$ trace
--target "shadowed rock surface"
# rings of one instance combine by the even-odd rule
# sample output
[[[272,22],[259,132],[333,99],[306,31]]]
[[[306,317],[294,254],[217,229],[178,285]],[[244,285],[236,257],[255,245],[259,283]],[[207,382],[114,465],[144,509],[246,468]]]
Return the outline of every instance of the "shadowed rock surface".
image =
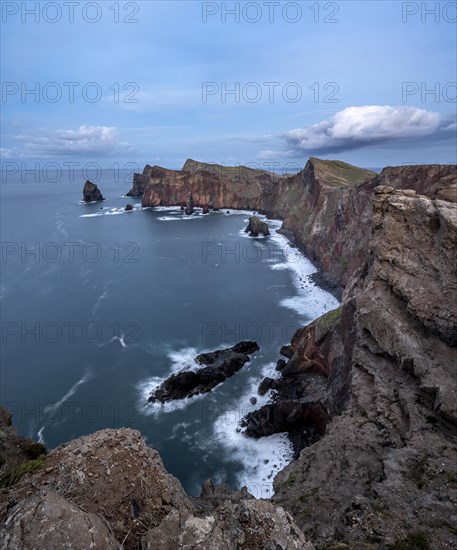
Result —
[[[102,201],[104,198],[102,194],[98,188],[97,185],[87,180],[84,185],[83,190],[83,198],[84,202]]]
[[[152,394],[148,400],[151,402],[159,402],[163,403],[177,399],[181,399],[208,392],[217,385],[240,370],[249,359],[249,355],[259,350],[257,343],[246,341],[237,344],[231,348],[208,353],[201,354],[196,357],[196,362],[205,365],[212,365],[194,371],[190,370],[177,373],[171,376],[160,385]]]

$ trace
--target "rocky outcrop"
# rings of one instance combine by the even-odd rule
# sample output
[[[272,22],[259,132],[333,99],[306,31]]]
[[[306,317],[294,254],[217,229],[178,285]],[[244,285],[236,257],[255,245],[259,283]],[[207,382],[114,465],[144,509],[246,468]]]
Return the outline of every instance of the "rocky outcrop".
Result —
[[[133,209],[133,205],[129,204],[128,203],[125,207],[125,211],[127,212],[129,211],[133,211],[134,207]]]
[[[371,232],[371,201],[374,188],[380,185],[388,185],[398,189],[415,189],[417,193],[447,200],[456,200],[457,170],[456,165],[432,165],[389,167],[378,174],[338,161],[325,161],[311,157],[303,170],[293,176],[278,176],[269,172],[242,167],[228,167],[187,160],[182,171],[168,170],[163,168],[146,166],[141,179],[141,184],[135,179],[131,192],[144,191],[142,206],[149,206],[186,204],[187,195],[191,192],[196,206],[212,205],[216,208],[229,208],[254,210],[283,220],[283,228],[294,236],[297,245],[323,272],[322,282],[340,294],[354,272],[368,259],[368,244]]]
[[[249,223],[245,231],[247,233],[252,237],[256,237],[260,234],[266,236],[270,235],[268,224],[262,221],[256,216],[251,216],[249,219]]]
[[[83,190],[83,198],[84,202],[88,202],[101,201],[105,199],[102,194],[98,188],[97,185],[87,180],[84,185]]]
[[[186,215],[192,215],[194,210],[192,194],[189,194],[187,198],[185,211]]]
[[[457,544],[456,516],[457,482],[455,467],[457,460],[457,302],[455,298],[457,291],[457,205],[453,202],[431,199],[408,190],[402,192],[384,184],[376,188],[373,198],[373,232],[367,260],[347,286],[341,307],[297,332],[291,342],[293,353],[275,385],[275,391],[289,402],[319,404],[331,420],[317,443],[302,450],[300,456],[276,477],[274,501],[290,511],[306,535],[322,546],[336,540],[347,543],[349,548],[389,548],[455,548]],[[432,170],[429,178],[421,179],[422,190],[432,194],[435,184],[443,179]],[[387,168],[381,176],[385,184],[396,170]]]
[[[129,429],[107,429],[75,440],[60,446],[49,454],[39,469],[25,475],[13,486],[0,490],[0,549],[64,548],[137,549],[180,549],[235,550],[239,548],[284,548],[302,550],[313,550],[288,513],[269,502],[256,500],[243,487],[238,493],[225,486],[214,487],[211,481],[206,482],[199,498],[188,497],[177,480],[166,471],[158,453],[146,445],[139,432]]]
[[[149,402],[157,402],[164,403],[168,401],[190,397],[207,392],[226,380],[242,368],[249,360],[249,355],[259,350],[257,343],[248,341],[241,342],[230,348],[208,353],[201,354],[196,357],[196,362],[201,365],[211,365],[194,371],[190,370],[182,371],[173,375],[168,378],[153,392],[149,398]]]

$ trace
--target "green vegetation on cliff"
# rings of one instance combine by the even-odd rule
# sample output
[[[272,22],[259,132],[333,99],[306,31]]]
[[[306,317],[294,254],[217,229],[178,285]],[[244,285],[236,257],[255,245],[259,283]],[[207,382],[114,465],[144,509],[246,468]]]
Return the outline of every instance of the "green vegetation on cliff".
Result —
[[[205,163],[193,160],[194,159],[187,159],[182,169],[184,171],[194,173],[198,171],[206,171],[215,175],[232,179],[236,181],[253,181],[263,175],[267,175],[277,177],[274,173],[259,169],[256,169],[244,166],[226,166],[213,163]]]
[[[316,177],[322,182],[332,186],[341,187],[352,185],[357,185],[369,179],[374,177],[376,173],[366,169],[360,168],[344,162],[336,160],[322,160],[314,157],[310,157],[309,161],[314,167]]]

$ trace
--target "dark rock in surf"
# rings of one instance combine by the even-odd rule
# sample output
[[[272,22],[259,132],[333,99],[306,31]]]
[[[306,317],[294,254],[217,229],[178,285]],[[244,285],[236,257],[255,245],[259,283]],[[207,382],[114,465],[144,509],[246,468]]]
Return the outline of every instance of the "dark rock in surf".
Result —
[[[196,357],[196,363],[209,366],[192,371],[182,371],[169,377],[153,392],[149,398],[149,402],[157,402],[164,403],[172,400],[185,398],[207,392],[230,377],[242,368],[249,360],[249,355],[260,349],[256,342],[244,341],[230,348],[202,354]]]

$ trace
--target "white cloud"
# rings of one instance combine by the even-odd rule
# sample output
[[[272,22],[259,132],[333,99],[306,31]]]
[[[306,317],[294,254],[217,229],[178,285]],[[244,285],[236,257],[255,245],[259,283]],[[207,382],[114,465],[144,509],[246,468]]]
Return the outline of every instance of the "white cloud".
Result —
[[[296,151],[320,153],[353,149],[376,143],[407,138],[414,139],[432,135],[440,128],[441,116],[437,113],[413,107],[373,106],[348,107],[328,119],[314,125],[292,130],[282,135],[288,145]]]
[[[82,125],[77,130],[69,129],[59,129],[54,132],[38,131],[32,135],[28,134],[23,134],[15,136],[18,141],[22,143],[19,156],[43,157],[54,156],[112,156],[128,152],[134,152],[134,148],[126,141],[120,140],[116,127]]]

